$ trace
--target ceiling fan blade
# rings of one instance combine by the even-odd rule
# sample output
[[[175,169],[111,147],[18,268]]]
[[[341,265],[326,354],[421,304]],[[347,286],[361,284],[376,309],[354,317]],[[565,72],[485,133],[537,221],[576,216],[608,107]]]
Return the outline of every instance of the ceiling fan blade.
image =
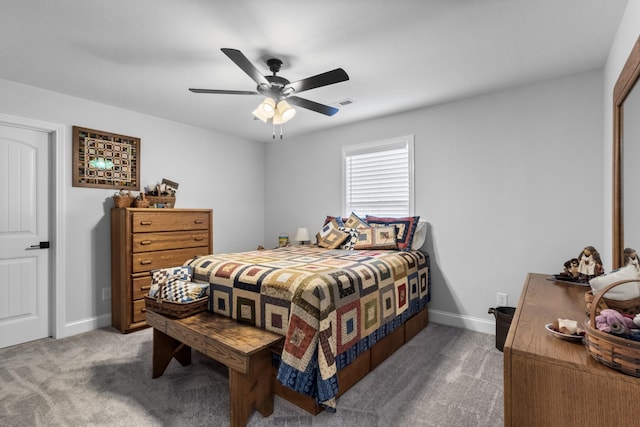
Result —
[[[349,80],[349,76],[341,67],[333,70],[291,83],[286,85],[283,90],[292,89],[296,93],[312,89],[337,83],[344,81]]]
[[[290,103],[328,116],[332,116],[337,113],[339,109],[322,104],[302,98],[295,96],[290,96],[285,99]]]
[[[252,91],[246,91],[226,90],[204,89],[193,88],[189,88],[189,92],[190,91],[194,93],[218,94],[223,94],[246,95],[258,95],[258,92]]]
[[[271,86],[270,82],[266,79],[264,75],[250,62],[242,52],[236,49],[226,48],[221,48],[222,52],[226,54],[230,59],[248,75],[259,85],[265,85],[269,88]]]

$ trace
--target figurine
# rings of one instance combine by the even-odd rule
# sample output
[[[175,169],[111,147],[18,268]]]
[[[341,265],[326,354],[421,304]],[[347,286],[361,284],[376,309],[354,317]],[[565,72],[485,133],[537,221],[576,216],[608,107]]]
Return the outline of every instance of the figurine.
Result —
[[[604,274],[604,271],[599,253],[593,246],[586,246],[577,257],[579,265],[578,266],[579,277],[582,279],[587,281],[596,276]]]
[[[579,262],[577,258],[572,258],[564,263],[564,269],[563,271],[560,275],[565,277],[578,278],[579,274],[578,270]]]
[[[633,265],[635,268],[637,273],[640,274],[640,264],[637,255],[636,250],[631,248],[625,248],[623,252],[624,254],[624,264],[625,266],[629,265]]]

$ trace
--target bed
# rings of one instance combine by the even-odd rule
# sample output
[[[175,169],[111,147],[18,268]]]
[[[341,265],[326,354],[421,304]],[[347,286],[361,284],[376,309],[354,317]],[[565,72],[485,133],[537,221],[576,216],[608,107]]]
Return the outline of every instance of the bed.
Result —
[[[215,254],[198,257],[185,263],[193,268],[193,280],[210,283],[208,310],[286,336],[285,343],[280,354],[275,357],[278,382],[300,394],[311,398],[322,408],[335,410],[337,397],[340,391],[338,374],[385,337],[404,327],[405,322],[421,311],[425,314],[430,299],[429,258],[426,253],[406,247],[402,250],[395,249],[376,249],[374,244],[371,249],[361,250],[322,247],[317,245],[290,246],[281,248],[229,254]],[[326,240],[318,234],[319,242]]]

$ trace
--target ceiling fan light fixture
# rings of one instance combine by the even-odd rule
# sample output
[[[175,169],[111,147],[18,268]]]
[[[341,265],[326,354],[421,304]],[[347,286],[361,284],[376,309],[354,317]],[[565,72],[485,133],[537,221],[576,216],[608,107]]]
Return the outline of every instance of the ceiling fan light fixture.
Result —
[[[263,109],[265,113],[273,115],[276,107],[276,105],[275,101],[271,98],[267,97],[260,105],[260,109],[261,107]]]
[[[295,116],[296,110],[291,107],[287,101],[283,100],[277,104],[277,109],[276,109],[280,116],[281,123],[285,123]]]
[[[280,125],[284,123],[282,119],[282,115],[279,110],[276,109],[275,113],[273,117],[272,124],[275,125]]]
[[[265,98],[252,113],[255,117],[266,123],[270,119],[274,116],[275,110],[275,101],[271,98]]]
[[[260,120],[265,123],[269,120],[269,119],[270,118],[265,115],[263,110],[259,107],[255,109],[252,113],[254,117]]]

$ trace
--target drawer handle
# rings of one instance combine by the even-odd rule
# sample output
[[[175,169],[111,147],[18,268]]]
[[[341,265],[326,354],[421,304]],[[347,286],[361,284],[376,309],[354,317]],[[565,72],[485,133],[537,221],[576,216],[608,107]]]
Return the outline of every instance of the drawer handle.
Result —
[[[196,241],[201,241],[205,239],[202,237],[194,237],[195,242]]]
[[[148,290],[152,287],[148,286],[142,286],[140,289],[144,291],[147,290]]]
[[[205,222],[202,220],[194,220],[194,223],[197,224],[202,224]]]
[[[149,245],[153,242],[150,240],[144,240],[139,243],[142,245]]]
[[[141,260],[140,263],[142,265],[148,265],[152,263],[152,261],[150,260]]]
[[[144,308],[141,308],[141,312],[144,313],[146,312],[146,307],[142,307]]]
[[[140,225],[151,225],[152,223],[152,221],[140,221]]]

